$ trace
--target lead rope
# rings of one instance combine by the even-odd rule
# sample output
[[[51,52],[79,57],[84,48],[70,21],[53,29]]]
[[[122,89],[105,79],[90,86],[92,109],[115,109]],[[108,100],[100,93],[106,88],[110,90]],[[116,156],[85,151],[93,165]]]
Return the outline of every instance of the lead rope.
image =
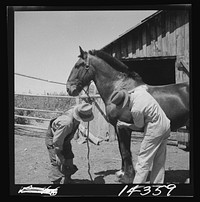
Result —
[[[93,179],[90,172],[90,157],[89,159],[90,153],[89,140],[89,123],[88,121],[87,132],[87,142],[86,140],[87,144],[87,147],[88,151],[87,155],[88,169],[88,173],[90,177],[90,180],[93,181]]]
[[[88,149],[87,156],[88,170],[88,174],[89,176],[91,181],[93,182],[93,180],[92,176],[90,172],[90,157],[89,159],[90,155],[89,138],[89,122],[86,123],[88,123],[87,126],[87,140],[86,138],[87,146],[87,151]],[[89,95],[88,91],[89,93],[89,84],[88,87],[86,91],[84,90],[85,91],[87,95]]]

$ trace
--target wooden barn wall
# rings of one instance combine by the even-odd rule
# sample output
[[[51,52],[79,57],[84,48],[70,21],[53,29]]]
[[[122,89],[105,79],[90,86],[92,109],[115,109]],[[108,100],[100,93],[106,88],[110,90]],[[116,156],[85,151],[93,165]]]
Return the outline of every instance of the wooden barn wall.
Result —
[[[113,56],[119,59],[123,59],[145,57],[170,56],[177,56],[177,60],[184,59],[189,67],[189,11],[185,10],[172,10],[168,11],[164,11],[153,17],[131,31],[106,47],[103,50],[107,52]],[[188,81],[187,75],[183,72],[176,69],[176,83],[184,81]]]

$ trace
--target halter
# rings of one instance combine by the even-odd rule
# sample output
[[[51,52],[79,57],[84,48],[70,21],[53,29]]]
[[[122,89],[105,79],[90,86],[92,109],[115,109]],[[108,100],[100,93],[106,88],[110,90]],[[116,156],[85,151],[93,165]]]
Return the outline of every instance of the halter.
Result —
[[[89,57],[87,57],[86,61],[86,65],[85,69],[88,70],[89,70],[90,65],[89,62]]]
[[[90,65],[89,61],[89,57],[87,57],[86,61],[85,70],[86,70],[84,74],[82,79],[80,80],[80,84],[83,86],[84,81],[83,83],[85,77],[88,72]],[[90,81],[87,87],[88,90],[89,88],[90,83],[91,85],[91,81]],[[83,89],[85,92],[84,88]]]

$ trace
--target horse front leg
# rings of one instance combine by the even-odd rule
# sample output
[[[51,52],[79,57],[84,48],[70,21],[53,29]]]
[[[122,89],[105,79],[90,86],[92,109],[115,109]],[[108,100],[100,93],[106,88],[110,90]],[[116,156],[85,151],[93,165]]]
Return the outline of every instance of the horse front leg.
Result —
[[[131,145],[131,131],[127,129],[122,128],[117,130],[118,143],[121,156],[122,160],[122,170],[124,173],[121,177],[119,181],[126,184],[133,183],[133,179],[135,175],[135,172],[133,167],[131,151],[130,149]]]

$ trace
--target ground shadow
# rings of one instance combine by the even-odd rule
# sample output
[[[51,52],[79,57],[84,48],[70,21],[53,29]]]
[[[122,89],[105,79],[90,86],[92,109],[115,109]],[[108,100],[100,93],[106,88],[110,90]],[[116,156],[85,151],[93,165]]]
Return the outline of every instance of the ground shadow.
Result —
[[[115,169],[114,170],[110,170],[102,171],[94,173],[96,175],[100,175],[105,177],[106,176],[111,175],[115,175],[115,173],[119,170]]]
[[[185,183],[188,178],[190,178],[190,175],[189,170],[166,170],[165,173],[165,183],[177,183],[177,184],[181,183]],[[150,173],[152,172],[149,172],[149,174],[147,178],[147,181],[150,181]]]
[[[96,177],[92,180],[84,179],[73,179],[72,183],[75,184],[105,184],[105,182],[104,177],[110,175],[115,175],[115,173],[119,170],[114,169],[116,170],[110,170],[102,171],[94,173],[94,174],[98,176]]]
[[[74,179],[72,180],[72,184],[105,184],[105,180],[104,179],[103,180],[104,176],[99,176],[95,177],[93,180],[83,179]]]
[[[74,184],[93,184],[94,182],[90,180],[86,179],[73,179],[72,182]]]
[[[94,174],[99,176],[95,177],[94,182],[96,184],[105,184],[105,182],[104,177],[110,175],[115,175],[115,173],[119,170],[116,169],[112,170],[101,171],[94,173]]]
[[[165,173],[165,182],[168,183],[185,183],[188,178],[190,178],[190,174],[189,170],[167,170]]]
[[[165,183],[177,183],[175,184],[185,183],[188,178],[190,178],[190,174],[189,170],[169,170],[165,171]],[[105,184],[105,182],[104,177],[110,175],[115,175],[115,173],[119,170],[113,169],[115,170],[110,170],[102,171],[94,173],[95,175],[99,175],[92,180],[84,179],[73,179],[73,184]],[[152,172],[149,172],[149,174],[147,178],[147,181],[150,181],[150,173]]]

